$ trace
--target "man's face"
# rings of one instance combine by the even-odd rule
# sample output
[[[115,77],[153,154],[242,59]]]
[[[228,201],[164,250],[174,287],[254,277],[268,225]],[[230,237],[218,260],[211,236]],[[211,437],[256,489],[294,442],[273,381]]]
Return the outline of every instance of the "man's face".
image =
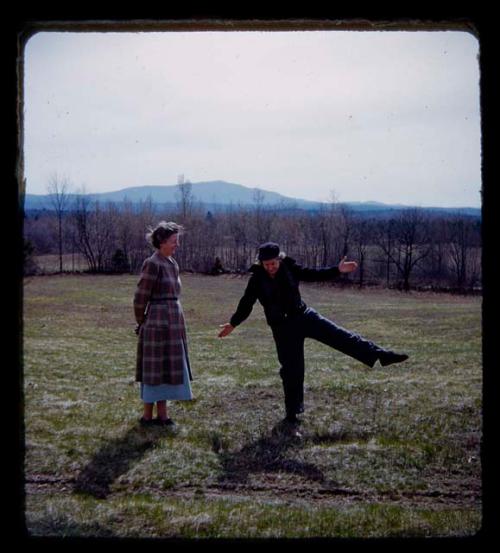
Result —
[[[262,265],[268,274],[272,277],[276,274],[280,266],[280,260],[279,258],[275,258],[270,260],[262,261]]]

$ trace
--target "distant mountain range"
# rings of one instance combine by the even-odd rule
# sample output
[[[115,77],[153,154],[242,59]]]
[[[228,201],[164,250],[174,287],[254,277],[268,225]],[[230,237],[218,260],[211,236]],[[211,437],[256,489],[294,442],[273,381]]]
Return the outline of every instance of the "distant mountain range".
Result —
[[[278,208],[288,210],[296,209],[314,211],[320,208],[324,203],[288,197],[278,193],[244,186],[239,184],[222,181],[191,182],[191,193],[194,204],[202,202],[205,209],[216,211],[220,209],[254,206],[259,202],[266,208]],[[101,203],[113,202],[119,204],[128,201],[134,204],[149,200],[156,205],[167,207],[177,204],[180,198],[178,185],[166,185],[164,186],[142,186],[125,188],[117,191],[91,194],[85,195],[92,200],[97,200]],[[399,204],[386,204],[374,201],[365,202],[341,202],[355,212],[363,212],[367,214],[380,215],[390,212],[412,207]],[[49,210],[53,209],[50,194],[44,195],[26,194],[24,207],[26,212],[45,209]],[[426,211],[449,213],[459,213],[478,217],[482,214],[480,208],[465,207],[461,208],[429,207]],[[79,196],[75,194],[68,194],[69,205]]]

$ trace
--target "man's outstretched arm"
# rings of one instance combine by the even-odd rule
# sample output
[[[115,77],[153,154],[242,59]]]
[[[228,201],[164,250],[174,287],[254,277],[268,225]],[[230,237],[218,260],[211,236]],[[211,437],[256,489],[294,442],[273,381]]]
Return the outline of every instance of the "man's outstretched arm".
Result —
[[[249,280],[245,291],[239,302],[236,310],[229,322],[219,326],[222,330],[218,333],[218,337],[225,337],[233,331],[235,327],[242,323],[250,314],[257,299],[256,288],[256,282],[252,275]]]
[[[308,268],[295,264],[292,269],[300,280],[312,282],[332,280],[344,273],[351,273],[357,269],[358,265],[355,261],[347,261],[345,255],[337,266],[327,267],[316,269]]]

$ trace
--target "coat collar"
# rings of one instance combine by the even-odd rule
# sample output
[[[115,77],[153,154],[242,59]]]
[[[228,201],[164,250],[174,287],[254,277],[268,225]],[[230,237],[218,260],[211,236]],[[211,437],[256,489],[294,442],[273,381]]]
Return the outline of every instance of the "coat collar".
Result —
[[[166,257],[162,255],[159,251],[157,251],[153,254],[152,258],[153,257],[159,262],[165,264],[175,264],[174,259],[171,257]]]
[[[267,274],[264,268],[259,263],[255,263],[247,270],[250,272],[257,275],[262,274]],[[283,258],[282,263],[283,264],[288,267],[293,265],[297,263],[296,262],[293,258],[286,256],[288,257]]]

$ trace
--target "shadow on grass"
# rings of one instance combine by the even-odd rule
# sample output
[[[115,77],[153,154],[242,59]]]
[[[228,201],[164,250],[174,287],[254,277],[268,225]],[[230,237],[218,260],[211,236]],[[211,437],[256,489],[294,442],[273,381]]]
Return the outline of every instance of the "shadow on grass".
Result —
[[[96,453],[90,462],[80,473],[76,479],[73,489],[74,493],[88,494],[96,498],[105,499],[110,493],[110,488],[113,482],[121,475],[127,472],[131,466],[139,462],[142,457],[165,435],[165,430],[160,427],[144,428],[138,426],[132,428],[122,437],[112,440],[99,450]]]
[[[285,472],[295,474],[312,481],[325,483],[325,476],[315,465],[295,460],[290,457],[292,450],[301,447],[302,439],[294,427],[281,422],[274,427],[269,435],[263,437],[256,441],[244,446],[241,450],[235,453],[219,452],[219,443],[215,435],[212,440],[213,450],[219,455],[224,473],[219,477],[219,482],[246,483],[251,473],[276,473]]]
[[[116,537],[116,533],[111,529],[104,526],[96,522],[78,523],[70,519],[71,515],[54,517],[51,513],[42,518],[38,519],[30,525],[29,536],[49,540],[46,545],[50,545],[50,540],[62,537],[65,539],[92,538],[112,538]],[[85,545],[89,546],[88,541]]]

